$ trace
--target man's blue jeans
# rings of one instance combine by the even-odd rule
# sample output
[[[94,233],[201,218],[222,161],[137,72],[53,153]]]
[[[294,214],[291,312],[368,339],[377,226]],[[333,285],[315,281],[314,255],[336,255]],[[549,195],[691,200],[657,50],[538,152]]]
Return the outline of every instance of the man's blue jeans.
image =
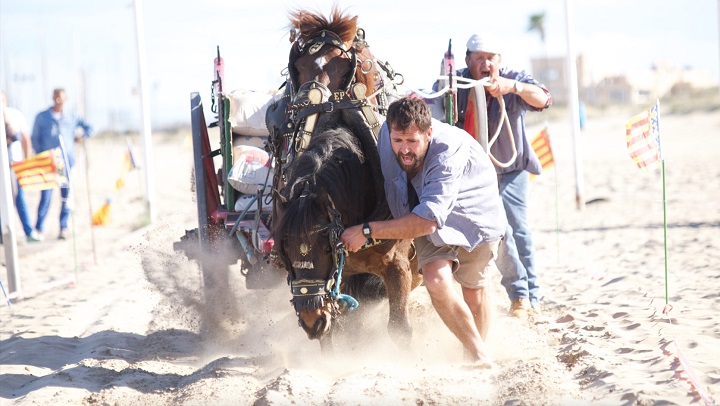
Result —
[[[54,189],[49,189],[41,191],[36,228],[39,232],[43,232],[45,219],[49,210]],[[68,204],[68,198],[70,190],[69,188],[60,188],[62,203],[61,201],[60,222],[60,229],[63,230],[68,228],[68,220],[70,212],[70,208]]]
[[[30,216],[23,190],[17,182],[17,193],[15,201],[16,206],[17,210],[25,235],[29,236],[33,230],[32,228]]]
[[[529,173],[525,171],[516,171],[498,175],[498,185],[508,222],[508,226],[504,240],[499,249],[497,264],[502,276],[501,283],[505,288],[511,300],[523,298],[529,298],[531,305],[535,306],[539,302],[537,278],[532,238],[527,219],[527,203],[529,179]]]

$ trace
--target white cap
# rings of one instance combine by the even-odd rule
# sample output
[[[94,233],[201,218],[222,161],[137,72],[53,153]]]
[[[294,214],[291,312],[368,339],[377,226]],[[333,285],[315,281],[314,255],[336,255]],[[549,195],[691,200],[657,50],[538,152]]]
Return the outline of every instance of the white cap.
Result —
[[[482,38],[476,34],[473,34],[467,42],[467,50],[471,52],[486,52],[496,54],[500,54],[500,49],[498,43],[488,37]]]

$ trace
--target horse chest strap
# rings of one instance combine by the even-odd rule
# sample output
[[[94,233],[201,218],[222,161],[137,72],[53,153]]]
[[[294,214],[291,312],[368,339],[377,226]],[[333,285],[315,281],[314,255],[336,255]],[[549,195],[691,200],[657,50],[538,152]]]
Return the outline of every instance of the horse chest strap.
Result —
[[[389,241],[390,240],[384,240],[371,238],[366,241],[366,243],[361,246],[358,251],[359,251],[371,248],[377,246],[381,245]]]

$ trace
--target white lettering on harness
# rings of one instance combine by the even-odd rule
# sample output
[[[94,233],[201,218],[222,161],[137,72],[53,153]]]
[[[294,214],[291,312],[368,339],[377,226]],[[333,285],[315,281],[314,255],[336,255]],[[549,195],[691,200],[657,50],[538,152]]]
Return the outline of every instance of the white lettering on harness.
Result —
[[[314,267],[313,262],[309,261],[294,261],[292,265],[293,268],[298,269],[314,269]]]

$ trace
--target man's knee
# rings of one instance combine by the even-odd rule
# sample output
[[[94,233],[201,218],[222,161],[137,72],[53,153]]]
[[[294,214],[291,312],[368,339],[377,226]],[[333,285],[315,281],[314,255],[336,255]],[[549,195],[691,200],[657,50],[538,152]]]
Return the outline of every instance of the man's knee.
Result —
[[[479,306],[485,305],[487,299],[487,295],[486,291],[484,287],[477,288],[473,288],[463,287],[462,289],[464,301],[472,308]]]
[[[448,283],[452,281],[452,271],[451,262],[446,260],[436,260],[424,265],[422,269],[424,284],[430,293],[444,289]]]

